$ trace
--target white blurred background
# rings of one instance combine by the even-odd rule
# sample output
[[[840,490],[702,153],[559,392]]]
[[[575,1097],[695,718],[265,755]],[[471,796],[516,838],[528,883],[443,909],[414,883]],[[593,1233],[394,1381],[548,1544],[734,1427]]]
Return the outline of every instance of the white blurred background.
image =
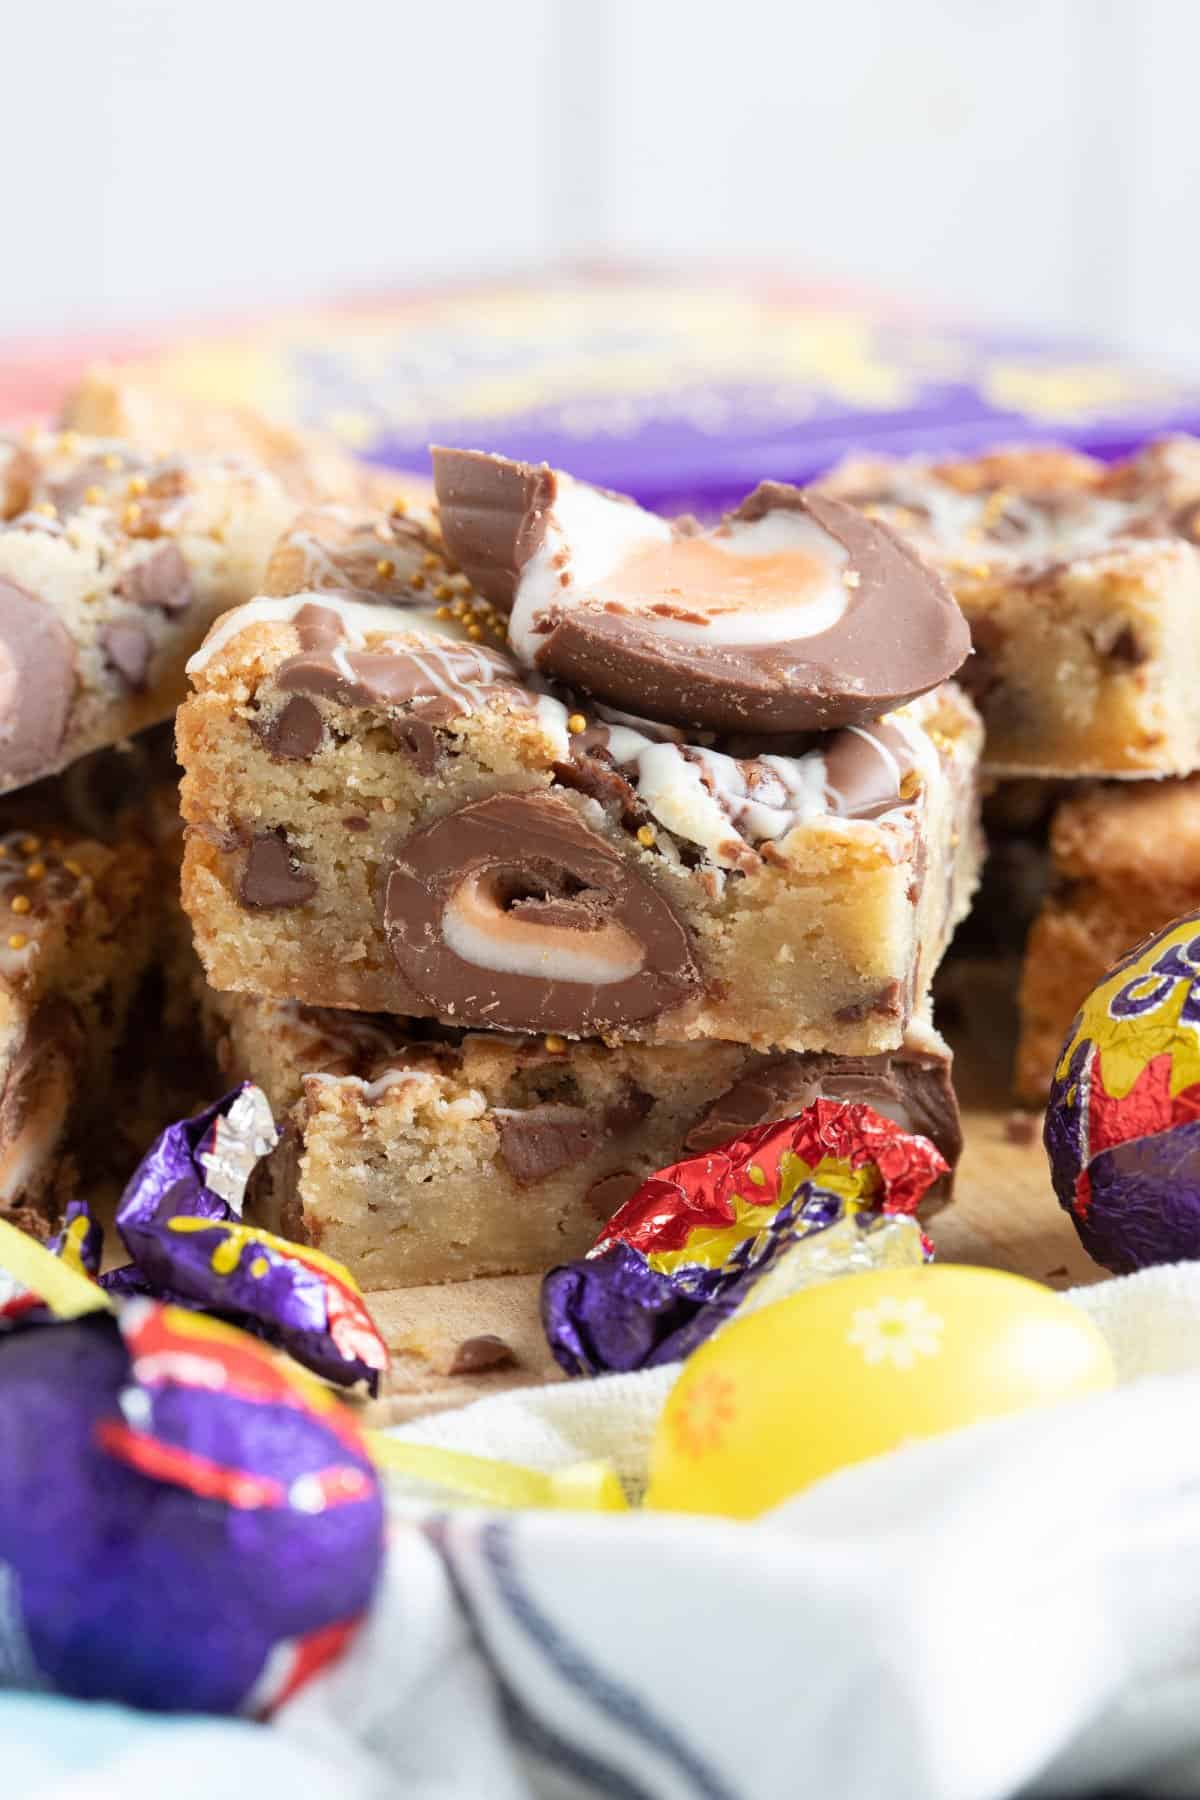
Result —
[[[4,336],[223,310],[400,285],[424,276],[503,270],[581,255],[755,257],[818,274],[847,275],[983,317],[1079,330],[1188,366],[1200,366],[1197,108],[1200,8],[1195,0],[609,0],[91,0],[9,1],[0,143],[5,192],[0,324]]]

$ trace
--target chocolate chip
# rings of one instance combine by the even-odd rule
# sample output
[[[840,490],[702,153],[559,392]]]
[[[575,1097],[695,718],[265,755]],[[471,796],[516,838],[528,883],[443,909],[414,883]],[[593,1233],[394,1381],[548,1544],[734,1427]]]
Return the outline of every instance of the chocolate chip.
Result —
[[[608,1134],[602,1118],[583,1107],[550,1104],[514,1110],[495,1109],[502,1160],[520,1186],[533,1186],[563,1168],[584,1160],[604,1141]]]
[[[1126,625],[1108,650],[1109,661],[1131,668],[1139,667],[1148,660],[1149,653],[1131,627]]]
[[[116,592],[132,603],[143,607],[158,608],[170,615],[188,609],[193,597],[190,571],[178,547],[168,543],[127,569],[116,586]]]
[[[100,642],[107,664],[119,673],[131,688],[139,691],[144,689],[146,672],[151,652],[151,641],[146,631],[137,623],[113,623],[104,627],[100,634]]]
[[[518,1359],[512,1347],[496,1334],[485,1333],[464,1340],[457,1346],[448,1369],[449,1375],[456,1376],[483,1373],[516,1366]]]
[[[876,1017],[885,1019],[900,1016],[900,984],[894,981],[887,984],[875,994],[837,1010],[834,1016],[838,1023],[849,1024],[858,1023],[870,1018]]]
[[[291,696],[281,710],[263,724],[256,723],[253,727],[269,754],[281,760],[310,761],[324,742],[325,729],[323,717],[314,703],[300,693]]]
[[[630,1172],[618,1171],[600,1178],[591,1184],[586,1193],[586,1204],[596,1217],[603,1220],[609,1219],[629,1200],[642,1184],[642,1178]]]
[[[369,831],[369,820],[363,815],[350,815],[342,819],[343,827],[351,832],[360,833]]]
[[[244,907],[260,910],[284,909],[303,904],[317,891],[316,879],[303,872],[296,856],[282,830],[257,835],[250,844],[239,888],[239,900]]]
[[[416,716],[390,720],[390,728],[398,748],[413,760],[419,775],[432,775],[439,764],[441,749],[439,736],[429,722]]]
[[[57,613],[48,605],[10,581],[0,578],[0,783],[10,787],[48,773],[54,767],[62,747],[75,684],[76,653],[74,643]]]

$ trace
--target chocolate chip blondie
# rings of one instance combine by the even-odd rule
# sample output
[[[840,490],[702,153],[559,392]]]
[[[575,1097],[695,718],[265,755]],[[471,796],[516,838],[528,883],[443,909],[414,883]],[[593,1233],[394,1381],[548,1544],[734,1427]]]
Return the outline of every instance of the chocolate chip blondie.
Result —
[[[318,1005],[436,1018],[451,1026],[663,1043],[716,1037],[771,1048],[865,1054],[898,1048],[974,886],[979,859],[974,782],[981,732],[971,703],[947,684],[876,721],[812,737],[738,740],[647,721],[528,676],[468,618],[420,588],[409,606],[368,606],[323,592],[260,599],[222,619],[190,665],[195,691],[177,717],[187,842],[182,892],[213,987]]]
[[[182,694],[186,660],[216,616],[259,590],[273,544],[296,513],[296,503],[273,474],[225,459],[156,458],[115,440],[39,432],[0,440],[0,793],[25,785],[169,716]]]
[[[63,1203],[73,1196],[74,1156],[89,1151],[89,1134],[112,1132],[114,1121],[106,1116],[120,1073],[119,1049],[130,1010],[158,945],[154,850],[134,817],[114,821],[111,842],[101,842],[72,825],[61,795],[52,807],[26,803],[24,795],[0,804],[0,1212],[39,1235],[54,1227]]]
[[[986,734],[984,770],[995,774],[1146,776],[1189,773],[1200,765],[1200,714],[1194,701],[1200,676],[1200,441],[1182,437],[1159,442],[1111,467],[1067,449],[1029,448],[946,462],[856,458],[838,468],[820,485],[906,533],[913,545],[945,573],[970,624],[974,652],[962,675],[982,712]]]
[[[686,1153],[717,1145],[756,1123],[799,1110],[817,1096],[863,1101],[933,1138],[952,1165],[962,1147],[947,1048],[928,1026],[915,1021],[904,1047],[893,1055],[848,1059],[792,1054],[763,1055],[734,1044],[607,1048],[594,1042],[549,1050],[542,1038],[445,1030],[389,1018],[209,992],[205,1004],[219,1059],[229,1079],[248,1076],[263,1086],[285,1131],[249,1205],[257,1219],[337,1256],[366,1288],[438,1282],[499,1273],[537,1271],[589,1248],[602,1224],[648,1175]]]
[[[1200,905],[1200,777],[1150,784],[1097,785],[1083,790],[1059,806],[1051,827],[1052,886],[1027,939],[1020,991],[1021,1026],[1016,1069],[1018,1097],[1031,1104],[1043,1103],[1076,1010],[1113,964],[1146,936]]]

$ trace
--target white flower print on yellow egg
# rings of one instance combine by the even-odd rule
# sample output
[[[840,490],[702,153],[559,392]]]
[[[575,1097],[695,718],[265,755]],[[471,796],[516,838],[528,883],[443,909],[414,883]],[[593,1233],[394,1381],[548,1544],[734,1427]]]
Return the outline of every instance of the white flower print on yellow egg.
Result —
[[[846,1341],[860,1350],[866,1363],[872,1365],[887,1361],[902,1373],[911,1370],[919,1358],[936,1355],[940,1351],[945,1321],[920,1298],[899,1299],[884,1296],[871,1307],[857,1310],[853,1315]]]

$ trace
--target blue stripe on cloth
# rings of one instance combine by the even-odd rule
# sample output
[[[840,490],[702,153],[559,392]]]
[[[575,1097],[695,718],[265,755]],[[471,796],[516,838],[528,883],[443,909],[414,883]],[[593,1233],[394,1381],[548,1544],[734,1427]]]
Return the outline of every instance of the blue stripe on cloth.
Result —
[[[504,1520],[491,1520],[482,1528],[481,1545],[485,1562],[509,1611],[562,1680],[614,1723],[671,1762],[703,1800],[736,1800],[735,1794],[670,1725],[657,1717],[638,1694],[590,1661],[588,1655],[543,1614],[518,1573],[512,1556],[512,1527]]]
[[[476,1610],[454,1563],[445,1517],[429,1521],[422,1529],[441,1559],[455,1600],[497,1688],[498,1698],[512,1738],[529,1754],[594,1789],[600,1800],[655,1800],[651,1791],[637,1784],[619,1770],[567,1740],[532,1712],[511,1683],[486,1639]]]

